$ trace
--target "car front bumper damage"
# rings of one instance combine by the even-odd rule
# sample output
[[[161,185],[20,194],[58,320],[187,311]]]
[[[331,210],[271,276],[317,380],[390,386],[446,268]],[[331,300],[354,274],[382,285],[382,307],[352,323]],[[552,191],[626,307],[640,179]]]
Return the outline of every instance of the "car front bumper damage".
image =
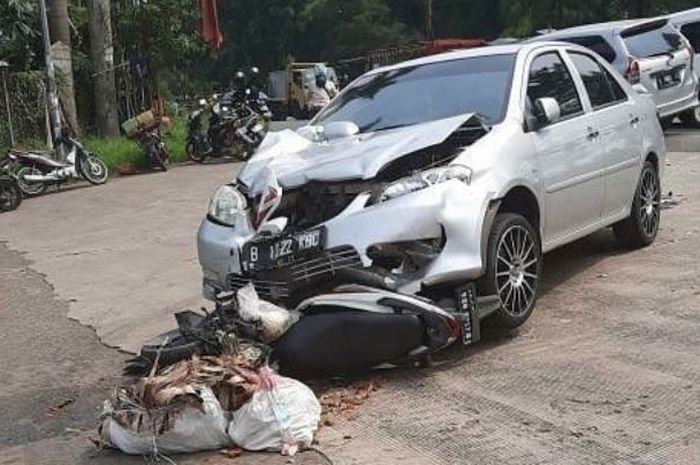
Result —
[[[312,293],[299,298],[313,296],[313,288],[320,281],[327,283],[343,269],[375,270],[377,263],[372,251],[385,244],[408,244],[417,241],[433,241],[441,243],[438,251],[422,262],[421,267],[407,270],[400,265],[396,269],[388,270],[387,280],[396,282],[386,286],[403,293],[414,294],[425,288],[474,280],[482,274],[483,224],[489,204],[479,192],[458,181],[449,181],[382,203],[370,205],[370,193],[359,194],[340,214],[320,225],[325,228],[326,242],[322,252],[268,272],[245,273],[241,265],[241,254],[244,244],[257,236],[251,226],[243,221],[235,227],[222,226],[206,218],[201,224],[198,235],[199,258],[203,271],[203,295],[212,301],[218,292],[238,289],[248,282],[253,282],[264,297],[282,303],[298,290],[306,287]]]

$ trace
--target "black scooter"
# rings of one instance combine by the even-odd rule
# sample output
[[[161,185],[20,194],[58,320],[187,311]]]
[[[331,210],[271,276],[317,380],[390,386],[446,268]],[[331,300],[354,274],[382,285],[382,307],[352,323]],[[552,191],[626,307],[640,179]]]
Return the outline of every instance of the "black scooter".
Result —
[[[298,376],[346,374],[378,367],[387,363],[396,364],[423,358],[439,351],[458,341],[468,346],[480,339],[480,321],[490,313],[488,305],[477,307],[474,289],[467,286],[457,291],[457,309],[449,312],[428,299],[364,285],[347,284],[338,287],[332,292],[307,299],[296,307],[301,316],[282,337],[271,344],[273,362],[277,364],[282,373]],[[126,369],[131,372],[147,372],[158,356],[160,366],[172,364],[195,355],[216,355],[222,352],[221,335],[235,334],[236,338],[256,342],[261,340],[262,328],[242,320],[239,314],[235,293],[224,293],[218,297],[216,308],[212,313],[203,315],[189,311],[177,314],[178,328],[155,338],[142,347],[140,356]]]

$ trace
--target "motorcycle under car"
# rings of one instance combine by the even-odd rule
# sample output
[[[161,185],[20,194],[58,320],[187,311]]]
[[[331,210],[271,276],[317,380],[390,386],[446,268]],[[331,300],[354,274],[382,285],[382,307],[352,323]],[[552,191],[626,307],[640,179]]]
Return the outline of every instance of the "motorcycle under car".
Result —
[[[280,338],[270,344],[272,361],[277,364],[282,373],[295,376],[336,375],[361,371],[388,364],[398,364],[426,357],[448,347],[458,341],[467,346],[480,340],[479,321],[488,315],[487,305],[477,308],[473,287],[465,286],[456,291],[456,310],[448,311],[427,299],[363,285],[348,284],[338,287],[332,292],[307,299],[295,308],[301,316]],[[221,352],[221,334],[234,334],[239,339],[260,342],[260,328],[241,318],[234,293],[224,293],[217,299],[215,312],[203,316],[189,311],[177,315],[179,329],[158,336],[143,346],[140,357],[134,360],[130,370],[147,371],[158,356],[160,365],[168,365],[195,355],[214,355]]]

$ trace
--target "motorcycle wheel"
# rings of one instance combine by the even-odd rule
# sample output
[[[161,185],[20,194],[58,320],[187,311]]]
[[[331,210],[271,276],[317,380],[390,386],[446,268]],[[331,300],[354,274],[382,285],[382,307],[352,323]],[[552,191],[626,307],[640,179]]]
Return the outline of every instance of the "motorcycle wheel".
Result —
[[[109,171],[105,163],[97,157],[93,155],[89,155],[80,159],[79,164],[79,168],[81,173],[86,180],[92,184],[96,185],[105,184],[109,176]]]
[[[186,146],[186,151],[189,159],[195,162],[200,163],[204,163],[205,156],[198,151],[195,142],[188,142]]]
[[[13,179],[7,179],[5,180],[0,180],[0,211],[11,211],[18,208],[22,201],[22,192],[18,183]]]
[[[42,175],[41,171],[35,168],[27,166],[22,166],[16,173],[16,175],[20,189],[25,195],[32,196],[41,195],[45,190],[47,185],[43,182],[35,182],[25,181],[24,177],[28,175]]]
[[[161,147],[159,151],[159,155],[158,159],[160,163],[161,168],[164,172],[168,170],[167,164],[168,166],[170,159],[170,155],[168,151],[165,147]]]
[[[146,148],[147,152],[146,157],[151,165],[152,168],[158,168],[163,171],[167,171],[167,168],[165,162],[167,158],[167,152],[163,149],[159,148],[155,142]]]

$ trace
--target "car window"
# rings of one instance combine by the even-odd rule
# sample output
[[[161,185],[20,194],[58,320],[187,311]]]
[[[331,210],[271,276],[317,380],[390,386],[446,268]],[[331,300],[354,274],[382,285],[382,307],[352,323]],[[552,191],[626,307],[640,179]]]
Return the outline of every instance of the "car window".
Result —
[[[697,54],[700,53],[700,22],[695,22],[686,24],[681,27],[681,31],[683,34],[691,44]]]
[[[626,99],[626,95],[619,85],[609,73],[592,57],[581,53],[573,52],[568,52],[576,69],[580,75],[590,99],[592,107],[595,109],[607,106]]]
[[[527,92],[528,103],[531,109],[538,98],[554,98],[560,106],[562,119],[581,113],[583,110],[577,90],[568,69],[557,52],[549,52],[538,56],[533,61],[530,68]]]
[[[682,40],[678,32],[670,25],[664,23],[654,22],[656,23],[647,24],[625,30],[621,35],[631,55],[638,58],[645,58],[655,56],[663,55],[680,50],[683,44]]]
[[[597,35],[592,36],[586,36],[562,38],[561,40],[583,46],[597,53],[607,61],[612,64],[615,61],[616,55],[615,51],[604,37]]]
[[[470,113],[477,113],[489,124],[496,124],[504,118],[510,90],[516,54],[495,54],[402,67],[361,77],[343,92],[313,120],[311,124],[325,124],[337,121],[349,121],[355,123],[363,133],[409,126]]]

